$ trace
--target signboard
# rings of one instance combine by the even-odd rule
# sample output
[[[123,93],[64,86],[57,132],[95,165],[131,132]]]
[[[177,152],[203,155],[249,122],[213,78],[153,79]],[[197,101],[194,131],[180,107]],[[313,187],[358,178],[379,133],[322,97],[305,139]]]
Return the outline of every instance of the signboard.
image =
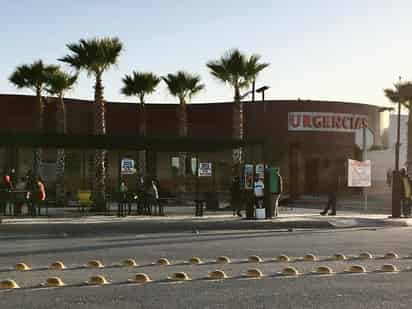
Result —
[[[212,176],[212,163],[199,163],[198,176],[201,177],[205,177]]]
[[[192,175],[196,175],[197,161],[196,157],[192,157],[191,160],[191,167]]]
[[[264,178],[264,164],[257,164],[255,167],[255,172],[256,176],[262,179]]]
[[[245,164],[244,167],[244,189],[253,189],[254,181],[254,166],[251,164]]]
[[[368,127],[368,117],[365,115],[333,113],[311,112],[289,112],[288,117],[288,131],[313,131],[336,132],[355,132],[356,130]]]
[[[179,168],[180,164],[179,164],[180,162],[179,157],[172,157],[171,159],[171,163],[172,167]]]
[[[371,162],[370,160],[362,161],[358,161],[349,159],[348,162],[348,186],[351,187],[370,187],[371,185]]]
[[[124,175],[129,175],[134,174],[136,173],[135,162],[133,159],[125,158],[124,157],[121,161],[121,174]]]

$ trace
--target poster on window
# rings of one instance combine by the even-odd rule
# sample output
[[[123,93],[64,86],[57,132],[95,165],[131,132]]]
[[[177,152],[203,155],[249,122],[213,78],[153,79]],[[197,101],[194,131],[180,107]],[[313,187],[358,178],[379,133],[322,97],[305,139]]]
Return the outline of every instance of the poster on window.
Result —
[[[212,176],[212,163],[199,163],[198,176],[201,177],[208,177]]]
[[[128,175],[135,174],[136,172],[135,161],[132,159],[127,158],[123,158],[121,161],[121,174],[124,175]]]
[[[171,164],[172,168],[179,168],[180,164],[180,160],[179,157],[172,157],[171,160]]]
[[[244,167],[244,178],[243,182],[244,186],[244,189],[251,189],[253,188],[254,180],[254,165],[250,164],[245,164]]]
[[[351,187],[370,187],[371,185],[371,162],[370,160],[362,161],[358,161],[349,159],[348,162],[348,186]]]
[[[264,164],[256,164],[255,168],[255,172],[256,176],[262,179],[264,178]]]

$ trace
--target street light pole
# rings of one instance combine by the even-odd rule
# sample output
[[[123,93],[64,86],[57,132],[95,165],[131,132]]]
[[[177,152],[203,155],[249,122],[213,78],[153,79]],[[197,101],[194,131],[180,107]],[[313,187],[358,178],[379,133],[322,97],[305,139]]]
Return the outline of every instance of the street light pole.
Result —
[[[400,131],[401,109],[401,101],[400,86],[398,92],[398,104],[397,127],[397,135],[395,151],[395,169],[393,173],[392,190],[392,218],[401,218],[401,186],[402,185],[400,177],[399,164],[400,142]],[[399,87],[401,84],[401,77],[399,77]]]

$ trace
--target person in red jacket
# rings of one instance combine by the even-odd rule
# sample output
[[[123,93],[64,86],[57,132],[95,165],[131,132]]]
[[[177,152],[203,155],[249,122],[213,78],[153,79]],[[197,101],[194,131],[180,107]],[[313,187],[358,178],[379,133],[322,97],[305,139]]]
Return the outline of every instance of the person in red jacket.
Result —
[[[35,182],[35,190],[33,193],[33,200],[35,205],[33,206],[36,207],[36,205],[38,209],[37,212],[39,216],[41,214],[41,210],[40,208],[46,199],[46,191],[45,186],[43,182],[40,178],[41,177],[36,177]],[[34,216],[36,212],[37,211],[34,211]]]
[[[8,173],[4,173],[3,177],[0,184],[0,212],[2,212],[4,216],[5,215],[6,215],[7,204],[10,197],[10,192],[12,189],[11,177]]]

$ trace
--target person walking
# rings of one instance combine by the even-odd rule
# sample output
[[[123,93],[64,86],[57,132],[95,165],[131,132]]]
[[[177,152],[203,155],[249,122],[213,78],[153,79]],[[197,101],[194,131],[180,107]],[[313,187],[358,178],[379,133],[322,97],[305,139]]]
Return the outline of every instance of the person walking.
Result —
[[[278,168],[275,180],[275,191],[277,191],[273,193],[274,195],[274,199],[273,216],[277,217],[279,214],[279,204],[282,192],[283,192],[283,179],[281,175],[280,174],[280,168]]]
[[[338,189],[338,177],[335,171],[334,171],[330,173],[327,185],[328,197],[327,204],[325,208],[320,214],[323,216],[327,214],[329,210],[331,210],[330,211],[328,215],[335,216],[336,214],[337,193]]]
[[[36,182],[35,177],[32,172],[33,171],[29,170],[26,177],[27,181],[26,182],[26,193],[27,191],[26,197],[28,210],[29,216],[36,216],[35,207],[35,200],[34,200],[36,188]]]
[[[231,188],[231,204],[233,211],[233,215],[237,214],[237,216],[242,217],[241,210],[242,203],[241,202],[241,195],[240,182],[240,178],[237,176],[233,178]]]
[[[158,209],[157,215],[162,216],[164,215],[162,206],[160,202],[159,193],[159,188],[158,181],[155,179],[153,179],[152,182],[153,200],[153,204],[155,208],[155,215],[156,213],[156,206]]]
[[[412,198],[411,189],[411,184],[405,168],[401,168],[400,175],[402,183],[401,189],[402,197],[401,195],[402,211],[404,217],[410,217],[411,213],[411,196]]]

